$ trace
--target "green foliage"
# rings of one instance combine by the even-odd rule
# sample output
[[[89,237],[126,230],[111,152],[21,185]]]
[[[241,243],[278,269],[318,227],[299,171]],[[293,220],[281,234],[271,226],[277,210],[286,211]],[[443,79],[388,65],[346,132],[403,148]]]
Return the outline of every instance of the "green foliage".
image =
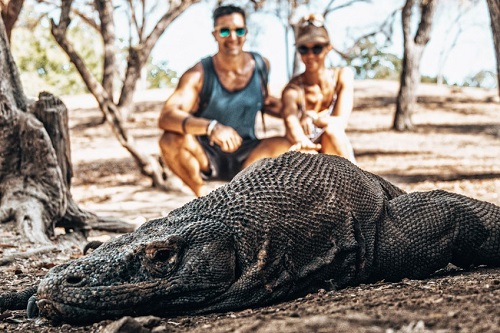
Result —
[[[422,75],[421,78],[420,82],[423,83],[431,83],[436,84],[438,80],[437,81],[437,77],[428,76]],[[443,79],[444,81],[443,83],[447,84],[446,83],[445,79]]]
[[[486,70],[483,70],[465,79],[463,86],[478,87],[488,88],[492,88],[496,87],[497,77],[495,72]]]
[[[361,40],[353,51],[354,55],[346,61],[346,65],[352,67],[355,71],[356,78],[361,79],[396,79],[399,77],[402,67],[402,60],[395,55],[384,51],[384,47],[379,46],[373,37],[368,37]]]
[[[38,17],[30,17],[34,12],[28,9],[23,11],[20,19],[13,32],[11,50],[19,69],[24,90],[28,96],[37,96],[40,91],[48,91],[58,95],[66,95],[88,93],[87,88],[78,72],[65,53],[59,46],[50,33],[50,22],[46,16]],[[76,17],[68,30],[68,38],[95,78],[100,81],[102,77],[103,50],[100,34],[82,22]],[[148,88],[161,88],[177,84],[178,77],[177,73],[167,67],[167,63],[163,61],[155,64],[149,62],[146,69]],[[117,49],[117,58],[123,66],[125,62],[127,50],[123,46]],[[118,87],[122,82],[116,82]]]
[[[86,87],[77,71],[51,35],[49,19],[45,16],[36,19],[28,17],[30,10],[23,10],[24,16],[13,31],[13,35],[11,49],[15,60],[19,68],[24,89],[27,95],[36,96],[41,91],[46,90],[58,95],[82,93],[88,92]],[[94,41],[99,40],[97,33],[76,20],[69,30],[68,38],[72,41],[76,50],[81,54],[90,71],[98,78],[102,76],[102,44]]]
[[[172,70],[168,68],[166,61],[162,61],[156,64],[149,62],[146,67],[147,72],[147,76],[148,88],[159,88],[172,87],[176,85],[178,81],[178,76],[177,72]]]

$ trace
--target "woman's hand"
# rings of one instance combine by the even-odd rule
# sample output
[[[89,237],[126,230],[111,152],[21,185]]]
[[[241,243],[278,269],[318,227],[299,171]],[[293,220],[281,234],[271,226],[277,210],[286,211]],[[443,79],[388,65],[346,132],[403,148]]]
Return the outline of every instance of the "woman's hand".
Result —
[[[289,151],[297,151],[307,153],[316,153],[321,149],[321,145],[320,144],[316,144],[314,143],[306,137],[305,138],[298,142],[292,145],[289,149]]]
[[[343,117],[337,116],[333,116],[329,115],[331,116],[321,116],[317,117],[314,121],[314,125],[320,128],[322,128],[329,127],[330,129],[335,131],[340,130],[344,130],[346,126],[346,121]]]
[[[304,113],[300,120],[300,123],[305,135],[309,136],[313,133],[313,129],[314,127],[318,127],[322,128],[324,126],[318,126],[316,123],[319,118],[317,113],[314,111],[308,111]]]

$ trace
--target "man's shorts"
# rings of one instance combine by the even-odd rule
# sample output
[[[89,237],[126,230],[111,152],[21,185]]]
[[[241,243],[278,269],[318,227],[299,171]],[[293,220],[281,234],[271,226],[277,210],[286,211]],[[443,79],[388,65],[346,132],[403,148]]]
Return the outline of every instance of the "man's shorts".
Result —
[[[208,172],[202,172],[202,178],[205,180],[219,180],[230,181],[235,175],[241,171],[242,165],[254,149],[260,144],[260,140],[257,139],[253,140],[244,140],[241,146],[236,151],[231,153],[223,152],[218,145],[211,145],[207,136],[198,136],[197,138],[208,158],[211,170]]]

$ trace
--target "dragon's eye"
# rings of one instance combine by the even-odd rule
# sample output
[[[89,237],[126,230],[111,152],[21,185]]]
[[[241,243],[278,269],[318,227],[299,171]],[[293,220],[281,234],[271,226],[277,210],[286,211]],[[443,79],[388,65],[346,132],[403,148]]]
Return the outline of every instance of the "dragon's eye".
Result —
[[[148,244],[144,247],[145,259],[143,263],[147,269],[151,270],[154,274],[164,275],[169,273],[174,269],[175,269],[180,259],[185,242],[182,237],[176,236],[170,236],[166,241],[155,241]]]
[[[157,250],[152,259],[156,261],[160,261],[165,262],[169,264],[171,264],[175,263],[176,259],[176,252],[168,249],[159,249],[161,250]]]

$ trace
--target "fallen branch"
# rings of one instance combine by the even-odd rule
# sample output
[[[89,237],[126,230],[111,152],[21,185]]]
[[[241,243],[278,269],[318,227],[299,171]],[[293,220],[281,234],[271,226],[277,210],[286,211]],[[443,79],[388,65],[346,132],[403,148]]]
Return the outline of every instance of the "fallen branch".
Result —
[[[50,252],[57,249],[57,247],[55,246],[45,246],[39,248],[27,251],[19,252],[14,253],[6,256],[3,256],[0,260],[0,266],[3,266],[11,263],[18,259],[24,259],[32,257],[34,255],[36,255]]]

